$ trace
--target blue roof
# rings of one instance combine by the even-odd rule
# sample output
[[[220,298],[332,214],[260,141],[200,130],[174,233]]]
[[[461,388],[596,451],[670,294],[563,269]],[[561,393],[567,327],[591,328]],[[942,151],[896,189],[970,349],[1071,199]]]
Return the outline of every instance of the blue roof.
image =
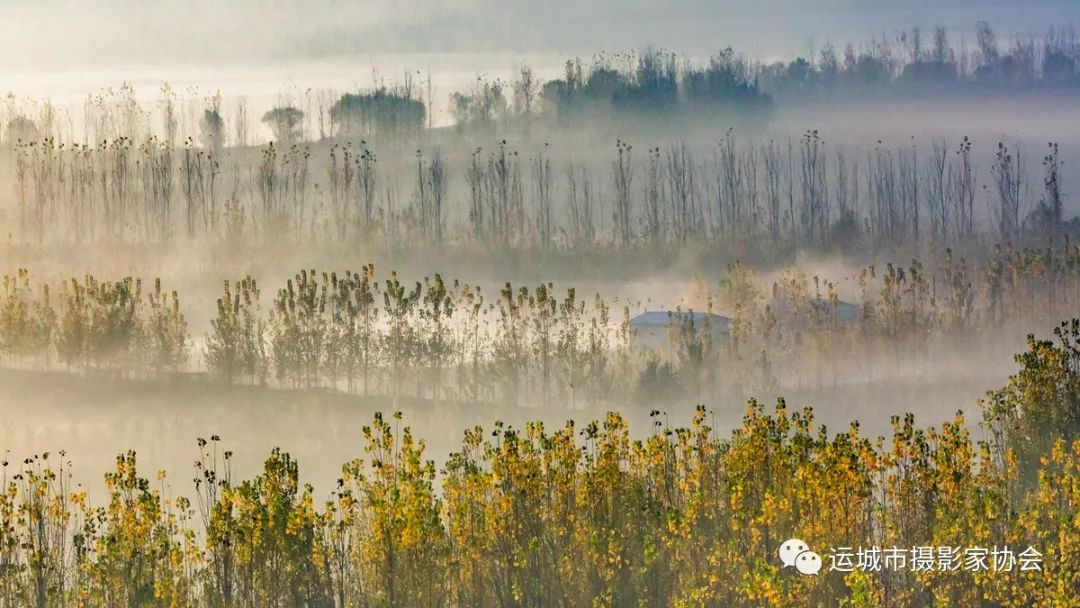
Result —
[[[823,297],[817,297],[810,300],[811,304],[818,306],[830,313],[836,313],[840,320],[847,321],[854,321],[858,313],[859,305],[841,300],[836,301],[835,310],[833,300]],[[793,313],[793,304],[791,298],[781,297],[770,300],[770,305],[776,313],[789,314]]]
[[[665,326],[691,321],[696,325],[703,323],[707,318],[710,323],[726,323],[730,320],[726,317],[710,313],[683,311],[645,311],[632,318],[630,322],[631,326]]]

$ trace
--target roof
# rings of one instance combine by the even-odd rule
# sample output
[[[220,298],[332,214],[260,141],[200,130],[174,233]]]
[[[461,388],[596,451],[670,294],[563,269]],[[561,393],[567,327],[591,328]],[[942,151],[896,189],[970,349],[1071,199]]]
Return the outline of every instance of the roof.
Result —
[[[823,297],[818,297],[810,299],[808,303],[812,305],[817,305],[829,313],[835,313],[840,321],[854,321],[858,315],[859,305],[841,300],[835,301],[835,310],[833,300]],[[774,312],[782,314],[792,314],[794,306],[792,300],[785,297],[771,299],[770,304]]]
[[[671,324],[691,322],[695,325],[703,324],[707,318],[710,323],[716,323],[720,325],[726,325],[731,319],[711,313],[684,311],[645,311],[632,318],[630,322],[630,326],[661,326],[665,327]]]

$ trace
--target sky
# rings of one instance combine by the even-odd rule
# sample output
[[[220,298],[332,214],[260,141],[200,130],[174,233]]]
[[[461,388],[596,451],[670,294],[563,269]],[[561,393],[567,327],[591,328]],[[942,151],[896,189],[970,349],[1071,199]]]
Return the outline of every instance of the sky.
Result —
[[[958,37],[971,36],[976,21],[989,20],[1002,37],[1040,35],[1050,26],[1080,22],[1080,2],[1069,0],[595,0],[195,0],[0,0],[0,66],[19,71],[126,65],[206,65],[268,63],[373,54],[458,53],[583,55],[630,50],[649,44],[692,55],[707,55],[727,46],[761,59],[788,58],[819,48],[825,41],[867,43],[874,36],[894,36],[904,28],[944,24]]]

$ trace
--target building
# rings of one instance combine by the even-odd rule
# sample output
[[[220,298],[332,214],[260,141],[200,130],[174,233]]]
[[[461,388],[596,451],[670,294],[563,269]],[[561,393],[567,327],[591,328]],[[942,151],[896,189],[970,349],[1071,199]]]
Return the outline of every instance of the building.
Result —
[[[692,331],[694,335],[702,335],[708,331],[714,343],[726,341],[730,333],[731,319],[717,314],[688,311],[646,311],[630,319],[630,329],[635,346],[639,348],[649,348],[664,353],[669,353],[682,330]]]
[[[799,328],[807,328],[812,326],[815,320],[822,324],[828,325],[834,322],[838,326],[846,326],[854,323],[859,319],[860,307],[855,304],[840,300],[831,300],[827,298],[815,298],[808,301],[799,315],[791,299],[781,297],[770,300],[768,304],[771,312],[778,320],[787,319]]]

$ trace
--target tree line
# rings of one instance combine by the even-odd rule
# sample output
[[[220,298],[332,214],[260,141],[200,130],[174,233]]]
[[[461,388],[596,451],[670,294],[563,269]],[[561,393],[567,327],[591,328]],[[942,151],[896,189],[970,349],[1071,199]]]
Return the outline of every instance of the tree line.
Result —
[[[447,96],[448,115],[461,131],[486,133],[496,126],[519,125],[527,134],[533,126],[578,128],[615,118],[631,125],[650,118],[675,121],[684,116],[766,121],[777,104],[796,104],[808,100],[831,101],[977,95],[1014,95],[1034,92],[1073,93],[1080,84],[1080,40],[1074,25],[1052,25],[1041,35],[1000,37],[986,21],[979,21],[971,33],[940,25],[875,35],[863,43],[825,44],[791,60],[764,61],[725,46],[704,60],[691,59],[668,50],[647,46],[633,52],[594,54],[590,59],[568,58],[561,76],[544,81],[531,66],[518,66],[508,80],[479,74],[472,84]],[[189,137],[215,148],[229,143],[241,148],[254,142],[251,120],[259,117],[279,145],[318,140],[380,136],[410,138],[432,127],[437,105],[431,77],[406,70],[394,83],[377,77],[368,88],[345,92],[295,90],[282,95],[276,106],[253,118],[245,99],[232,101],[233,116],[227,118],[220,93],[184,100],[166,83],[157,99],[159,125],[151,126],[151,110],[143,107],[130,84],[90,94],[84,102],[82,136],[76,137],[73,120],[48,102],[19,104],[11,97],[0,109],[0,147],[9,149],[18,143],[52,137],[84,145],[125,136],[140,140],[153,134],[172,147]]]
[[[382,157],[367,140],[317,147],[269,144],[256,154],[219,156],[188,141],[179,149],[152,138],[140,144],[124,138],[94,146],[66,146],[51,140],[21,144],[13,160],[14,194],[8,215],[13,235],[22,243],[64,243],[163,244],[193,240],[230,245],[294,242],[326,249],[394,250],[421,242],[437,250],[637,251],[659,253],[683,248],[778,257],[796,249],[873,253],[889,248],[975,244],[988,238],[1018,245],[1077,232],[1076,221],[1066,217],[1062,180],[1064,161],[1055,142],[1036,156],[1020,143],[999,142],[992,151],[990,167],[980,168],[971,139],[890,145],[880,142],[868,148],[828,143],[822,133],[811,129],[798,138],[742,139],[729,130],[715,146],[680,144],[642,149],[620,139],[606,157],[583,158],[548,143],[521,146],[502,138],[489,148],[449,149],[438,146]]]
[[[1007,329],[1046,325],[1080,303],[1080,245],[1024,250],[997,249],[985,263],[970,262],[948,250],[939,261],[862,267],[846,284],[789,267],[768,284],[743,264],[732,264],[715,283],[694,281],[684,302],[666,311],[662,327],[634,325],[642,304],[543,283],[533,286],[506,284],[494,291],[435,275],[411,283],[393,272],[379,276],[373,265],[342,273],[304,269],[266,297],[254,277],[225,282],[205,334],[192,338],[177,292],[167,292],[158,280],[148,292],[137,278],[108,282],[89,276],[60,283],[33,281],[25,270],[5,278],[0,288],[0,357],[10,367],[36,369],[58,367],[76,371],[155,377],[202,369],[216,381],[295,389],[327,388],[357,395],[401,395],[437,400],[535,405],[559,402],[572,410],[590,404],[650,403],[679,396],[697,401],[711,394],[753,395],[793,387],[830,387],[842,380],[872,381],[947,364],[955,351],[993,350]]]

